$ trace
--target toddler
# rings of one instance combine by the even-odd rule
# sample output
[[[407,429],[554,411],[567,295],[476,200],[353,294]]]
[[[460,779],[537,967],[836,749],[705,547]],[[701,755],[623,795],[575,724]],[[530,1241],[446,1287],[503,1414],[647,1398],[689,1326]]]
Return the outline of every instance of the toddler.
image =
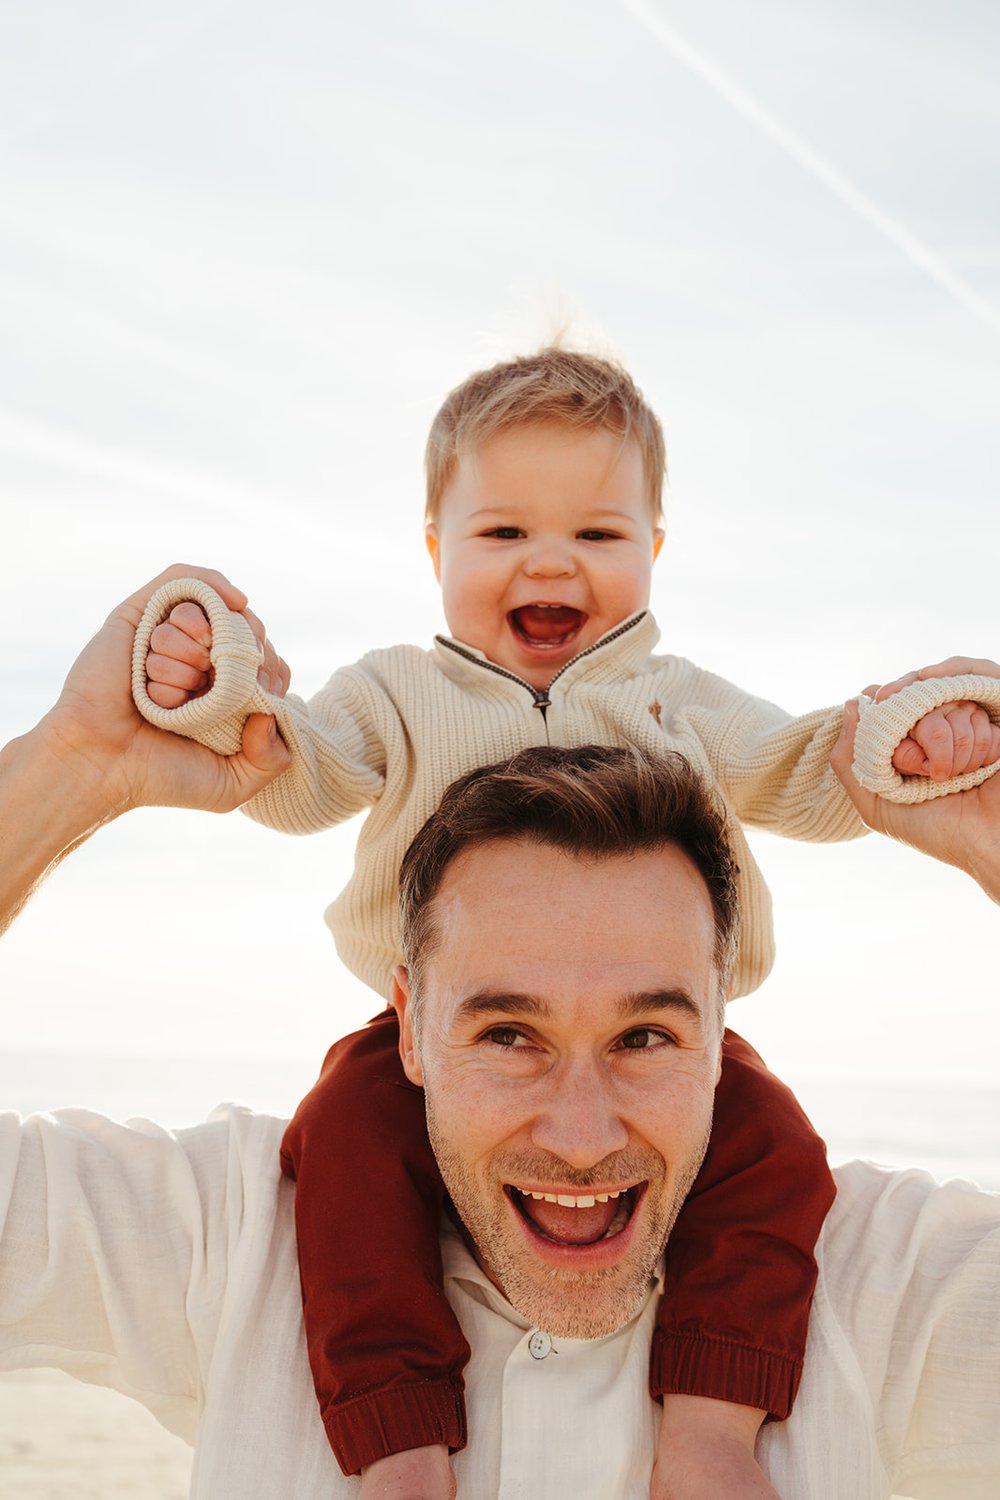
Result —
[[[718,788],[731,814],[744,918],[733,995],[757,988],[774,961],[770,898],[739,823],[812,841],[851,839],[865,830],[827,764],[841,721],[840,707],[795,718],[677,657],[652,654],[659,635],[648,609],[651,567],[660,548],[664,450],[661,426],[626,373],[610,361],[558,347],[474,375],[450,394],[433,423],[427,450],[427,540],[450,632],[427,652],[407,645],[376,651],[336,673],[310,703],[257,688],[258,651],[205,584],[168,584],[151,603],[137,636],[135,695],[146,717],[226,752],[236,749],[248,713],[273,711],[293,758],[291,768],[245,806],[249,816],[288,833],[319,831],[367,807],[350,884],[326,912],[342,960],[384,998],[391,998],[399,951],[395,886],[402,854],[449,784],[462,773],[536,744],[633,743],[654,751],[679,750]],[[448,1452],[465,1444],[462,1370],[469,1351],[443,1294],[437,1227],[445,1199],[424,1126],[422,1093],[407,1083],[398,1062],[396,1018],[387,1010],[363,1031],[336,1044],[284,1137],[283,1167],[297,1181],[296,1216],[308,1346],[325,1428],[344,1473],[363,1472],[361,1494],[449,1495]],[[800,1376],[815,1269],[812,1250],[833,1194],[823,1148],[794,1100],[745,1043],[727,1031],[712,1136],[704,1167],[670,1237],[649,1380],[664,1408],[654,1493],[691,1497],[773,1495],[752,1457],[759,1421],[789,1415]],[[895,753],[896,770],[941,779],[1000,759],[1000,732],[974,704],[947,704],[916,726]]]

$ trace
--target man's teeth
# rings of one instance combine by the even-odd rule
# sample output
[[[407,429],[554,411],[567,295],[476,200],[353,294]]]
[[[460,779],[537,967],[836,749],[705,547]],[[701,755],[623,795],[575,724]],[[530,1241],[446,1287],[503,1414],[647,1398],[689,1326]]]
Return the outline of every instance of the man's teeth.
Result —
[[[597,1203],[605,1203],[611,1200],[619,1198],[624,1190],[588,1195],[575,1195],[546,1193],[518,1188],[517,1190],[523,1196],[569,1208],[592,1208]]]

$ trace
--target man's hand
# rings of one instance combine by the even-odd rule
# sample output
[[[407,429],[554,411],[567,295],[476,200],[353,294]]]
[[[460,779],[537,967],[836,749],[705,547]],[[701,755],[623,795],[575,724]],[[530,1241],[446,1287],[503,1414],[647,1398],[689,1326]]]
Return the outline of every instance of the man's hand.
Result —
[[[110,815],[143,805],[185,806],[220,812],[239,806],[287,767],[290,759],[270,717],[255,715],[248,719],[241,752],[228,758],[151,726],[141,717],[133,704],[130,685],[133,634],[149,597],[163,582],[180,577],[197,577],[212,585],[231,609],[245,610],[246,596],[218,572],[182,566],[171,567],[118,606],[72,666],[59,699],[42,724],[48,745],[82,776],[84,766],[101,786]]]
[[[856,700],[847,703],[841,733],[831,755],[831,764],[865,825],[968,872],[994,901],[1000,902],[1000,773],[979,787],[921,803],[908,805],[889,801],[863,789],[853,777],[852,767],[859,712]],[[948,675],[971,670],[980,675],[1000,677],[1000,666],[991,662],[976,662],[973,667],[963,666],[945,671],[927,671],[924,675]]]
[[[50,867],[99,826],[135,806],[168,805],[227,811],[246,801],[288,766],[291,759],[271,717],[256,714],[247,720],[240,752],[228,757],[149,725],[137,712],[131,694],[131,655],[135,630],[151,593],[168,579],[196,576],[211,584],[233,610],[245,608],[246,597],[217,572],[182,567],[169,569],[117,607],[71,668],[58,701],[34,729],[0,750],[0,932],[7,925]]]
[[[190,600],[175,606],[166,620],[152,632],[146,663],[147,690],[152,701],[164,709],[174,709],[208,691],[212,684],[211,652],[212,634],[210,623],[200,606]],[[262,653],[262,661],[257,680],[266,691],[276,696],[284,696],[289,687],[290,675],[288,666],[277,654],[267,637],[263,623],[245,606],[234,606],[231,598],[246,598],[237,590],[230,588],[230,597],[224,596],[224,602],[231,608],[238,608],[250,625]]]

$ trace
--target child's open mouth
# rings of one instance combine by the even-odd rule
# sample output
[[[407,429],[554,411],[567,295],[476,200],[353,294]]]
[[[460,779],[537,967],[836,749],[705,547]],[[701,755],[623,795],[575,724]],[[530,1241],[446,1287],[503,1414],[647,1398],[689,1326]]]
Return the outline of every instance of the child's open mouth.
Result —
[[[521,1216],[534,1230],[555,1243],[566,1245],[589,1245],[612,1238],[621,1233],[631,1217],[643,1185],[637,1184],[627,1189],[612,1193],[561,1195],[542,1193],[510,1185],[506,1189],[509,1198]]]
[[[510,612],[507,617],[514,635],[525,645],[533,649],[554,650],[568,646],[578,637],[586,622],[587,614],[570,606],[535,604],[523,606]]]

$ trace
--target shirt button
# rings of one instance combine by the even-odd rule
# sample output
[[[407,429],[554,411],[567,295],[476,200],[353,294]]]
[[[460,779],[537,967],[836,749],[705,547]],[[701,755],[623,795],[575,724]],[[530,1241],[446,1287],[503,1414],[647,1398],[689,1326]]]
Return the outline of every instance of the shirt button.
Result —
[[[541,1330],[535,1330],[528,1339],[528,1351],[535,1360],[543,1360],[552,1352],[553,1342],[549,1334]]]

